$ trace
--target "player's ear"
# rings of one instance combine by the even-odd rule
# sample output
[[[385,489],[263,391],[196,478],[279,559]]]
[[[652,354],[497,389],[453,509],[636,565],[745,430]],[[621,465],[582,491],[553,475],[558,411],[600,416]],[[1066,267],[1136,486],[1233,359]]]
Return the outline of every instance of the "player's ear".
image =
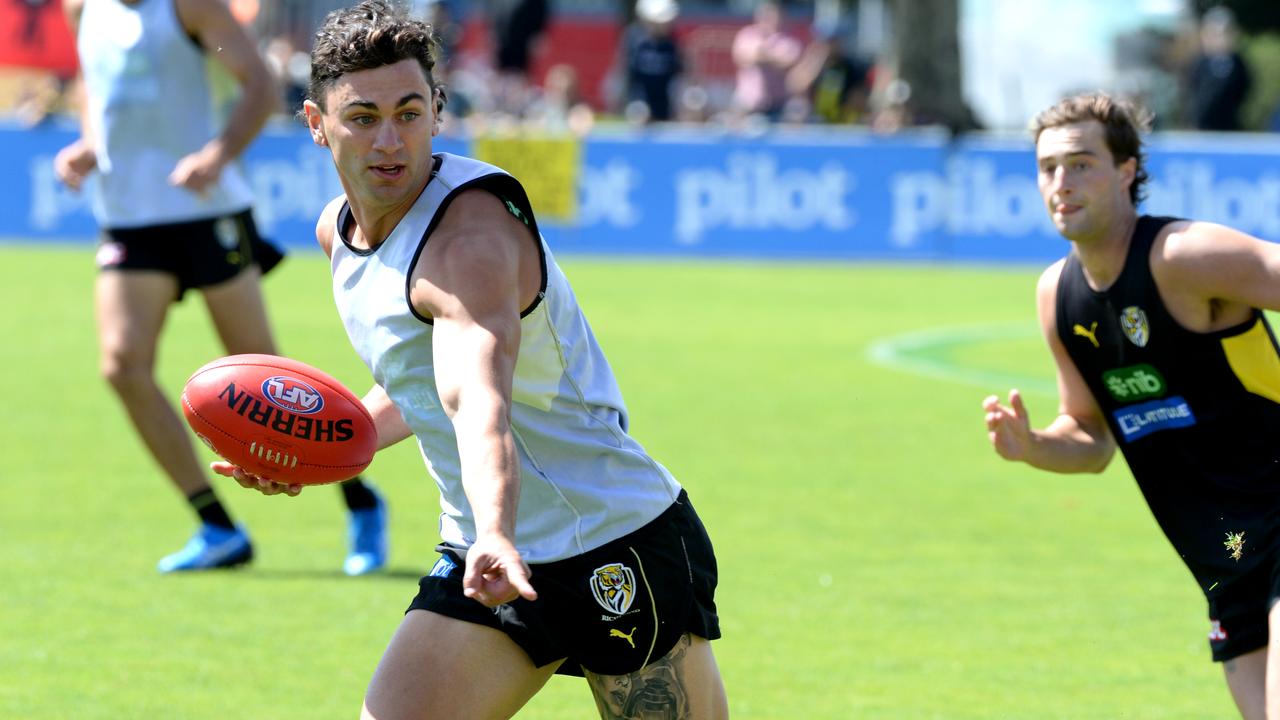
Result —
[[[1137,158],[1131,157],[1123,162],[1118,166],[1121,176],[1122,182],[1126,189],[1131,187],[1136,177],[1137,167]]]
[[[444,91],[438,86],[432,89],[432,121],[431,136],[434,137],[438,136],[441,130],[443,109],[445,102],[445,98]]]
[[[311,100],[305,100],[303,106],[303,110],[308,128],[314,143],[320,146],[327,146],[327,139],[324,129],[322,119],[322,113],[319,107]]]

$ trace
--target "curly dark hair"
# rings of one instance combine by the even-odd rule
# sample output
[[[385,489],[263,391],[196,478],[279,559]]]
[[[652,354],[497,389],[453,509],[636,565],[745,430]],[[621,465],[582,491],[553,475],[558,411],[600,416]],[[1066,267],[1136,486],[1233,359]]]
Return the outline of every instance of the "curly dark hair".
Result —
[[[391,65],[407,59],[417,60],[430,86],[438,91],[436,111],[440,112],[445,102],[444,86],[433,79],[438,44],[430,25],[410,18],[403,5],[385,0],[364,0],[355,6],[330,12],[315,35],[311,59],[311,70],[308,96],[323,112],[325,93],[337,79],[348,73]]]
[[[1130,198],[1135,207],[1145,198],[1145,186],[1149,179],[1145,164],[1146,158],[1141,135],[1151,130],[1152,116],[1150,112],[1131,102],[1113,98],[1105,93],[1086,93],[1065,98],[1039,114],[1032,123],[1031,131],[1036,142],[1044,130],[1070,124],[1095,120],[1103,125],[1107,145],[1117,165],[1131,158],[1136,158],[1136,171],[1130,190]]]

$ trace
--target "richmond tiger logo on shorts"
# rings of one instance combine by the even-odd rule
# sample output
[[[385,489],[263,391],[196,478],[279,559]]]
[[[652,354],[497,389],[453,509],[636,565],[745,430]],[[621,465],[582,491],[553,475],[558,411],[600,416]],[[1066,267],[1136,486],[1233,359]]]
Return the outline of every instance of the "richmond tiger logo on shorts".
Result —
[[[230,217],[224,217],[217,220],[214,225],[214,233],[220,245],[227,250],[235,250],[240,246],[241,242],[240,226],[236,218]]]
[[[612,563],[595,569],[590,581],[592,593],[599,604],[611,613],[618,615],[625,614],[630,607],[635,597],[635,573],[628,567],[620,563]]]

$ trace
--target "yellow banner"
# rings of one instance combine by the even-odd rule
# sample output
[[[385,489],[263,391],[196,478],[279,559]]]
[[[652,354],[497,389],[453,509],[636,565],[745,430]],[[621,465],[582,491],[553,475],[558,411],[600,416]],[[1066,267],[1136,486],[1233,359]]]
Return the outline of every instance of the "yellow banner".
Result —
[[[473,140],[471,147],[473,156],[477,159],[498,166],[518,179],[526,190],[536,217],[567,223],[577,221],[577,192],[581,163],[581,144],[577,139],[569,137],[479,137]]]

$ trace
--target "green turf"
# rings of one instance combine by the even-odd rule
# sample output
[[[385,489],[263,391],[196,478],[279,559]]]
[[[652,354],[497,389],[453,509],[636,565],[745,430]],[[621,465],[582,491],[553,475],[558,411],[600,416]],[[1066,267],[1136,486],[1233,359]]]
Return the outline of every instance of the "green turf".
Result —
[[[1036,270],[607,261],[576,259],[564,264],[629,398],[635,435],[686,484],[717,545],[721,572],[719,602],[725,638],[715,644],[735,718],[820,719],[867,718],[1230,718],[1234,709],[1206,646],[1203,600],[1156,528],[1120,460],[1103,476],[1060,477],[1001,462],[987,447],[980,408],[981,397],[1027,377],[1051,387],[1051,366],[1036,333],[1032,299]],[[390,572],[361,580],[341,577],[344,514],[336,490],[312,488],[296,499],[260,497],[222,481],[216,485],[253,534],[260,557],[243,572],[159,578],[153,563],[186,540],[193,522],[142,450],[96,371],[91,302],[92,257],[88,249],[0,247],[0,349],[6,405],[0,441],[5,500],[0,505],[0,717],[28,719],[221,718],[355,718],[369,674],[433,555],[437,495],[409,443],[384,452],[370,469],[392,502],[394,537]],[[318,254],[292,257],[266,285],[282,349],[364,390],[369,380],[341,332]],[[219,353],[198,298],[190,298],[172,316],[159,360],[163,382],[175,395],[190,371]],[[885,339],[956,326],[958,339],[915,351],[967,381],[923,376],[870,361],[871,348]],[[584,682],[556,677],[519,717],[549,720],[595,716]],[[1047,422],[1055,405],[1051,392],[1027,392],[1033,418]]]

